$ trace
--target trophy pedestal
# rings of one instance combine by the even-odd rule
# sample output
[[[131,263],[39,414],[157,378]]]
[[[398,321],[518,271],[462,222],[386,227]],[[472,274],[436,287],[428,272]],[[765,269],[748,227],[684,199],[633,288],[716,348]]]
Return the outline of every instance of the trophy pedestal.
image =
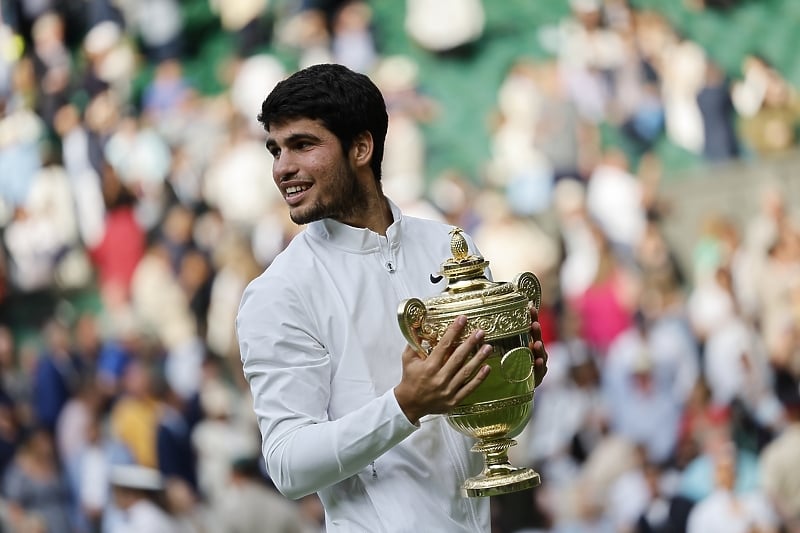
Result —
[[[530,468],[515,467],[510,464],[508,457],[507,449],[517,443],[512,439],[502,439],[497,441],[479,442],[472,448],[473,452],[483,453],[485,457],[485,466],[483,471],[477,476],[468,479],[464,482],[463,489],[466,496],[471,497],[490,497],[528,489],[538,486],[541,482],[540,475]]]

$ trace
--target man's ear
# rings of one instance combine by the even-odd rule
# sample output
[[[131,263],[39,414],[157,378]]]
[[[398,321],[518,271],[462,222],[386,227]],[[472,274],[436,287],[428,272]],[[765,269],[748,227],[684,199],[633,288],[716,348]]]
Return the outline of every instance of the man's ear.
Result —
[[[350,151],[350,156],[353,163],[356,167],[370,165],[371,160],[372,158],[374,145],[372,136],[367,130],[354,138]]]

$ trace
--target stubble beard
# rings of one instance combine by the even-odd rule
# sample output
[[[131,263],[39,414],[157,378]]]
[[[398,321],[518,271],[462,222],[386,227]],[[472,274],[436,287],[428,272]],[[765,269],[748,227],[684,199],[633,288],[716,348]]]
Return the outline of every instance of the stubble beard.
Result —
[[[354,172],[348,168],[341,168],[336,174],[336,178],[330,185],[331,198],[326,201],[318,200],[306,209],[290,211],[290,219],[296,224],[301,225],[327,218],[341,221],[350,219],[368,205],[365,191],[360,185]]]

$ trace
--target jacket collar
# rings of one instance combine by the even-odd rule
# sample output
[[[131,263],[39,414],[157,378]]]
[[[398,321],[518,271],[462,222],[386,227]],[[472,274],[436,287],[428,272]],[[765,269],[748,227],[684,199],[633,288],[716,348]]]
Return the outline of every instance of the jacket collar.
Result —
[[[323,219],[309,224],[307,230],[312,237],[329,242],[337,246],[348,250],[366,252],[372,251],[380,247],[380,235],[366,228],[359,228],[347,225],[332,219]],[[391,245],[400,239],[403,215],[398,206],[389,200],[393,221],[387,229],[386,237]]]

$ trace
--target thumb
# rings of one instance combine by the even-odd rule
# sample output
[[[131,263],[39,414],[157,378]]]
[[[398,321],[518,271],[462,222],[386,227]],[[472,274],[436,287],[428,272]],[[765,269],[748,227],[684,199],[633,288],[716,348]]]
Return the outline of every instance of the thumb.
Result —
[[[428,356],[423,352],[422,352],[417,348],[409,344],[407,344],[402,355],[402,360],[404,364],[420,359],[424,359]]]

